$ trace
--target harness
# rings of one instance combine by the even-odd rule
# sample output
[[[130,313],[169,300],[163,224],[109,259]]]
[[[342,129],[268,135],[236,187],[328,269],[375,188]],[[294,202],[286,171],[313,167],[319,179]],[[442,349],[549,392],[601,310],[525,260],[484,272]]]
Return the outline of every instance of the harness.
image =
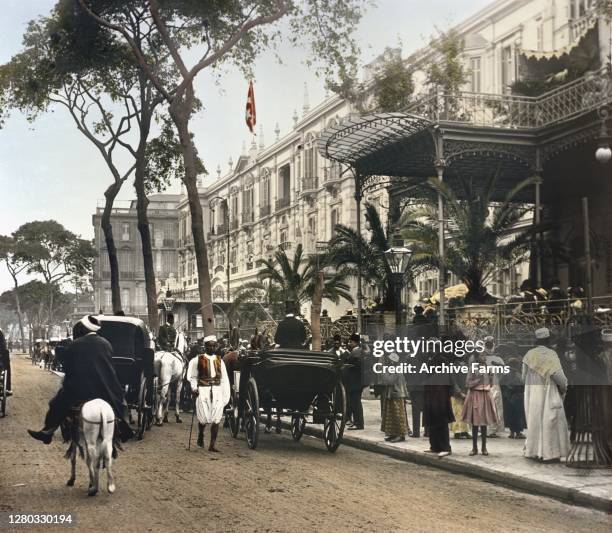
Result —
[[[183,369],[181,373],[180,377],[172,378],[167,382],[163,384],[157,386],[157,390],[160,391],[166,386],[172,385],[172,384],[185,379],[187,370],[187,365],[183,355],[176,351],[164,351],[160,359],[160,361],[167,355],[171,355],[178,359],[183,365]]]

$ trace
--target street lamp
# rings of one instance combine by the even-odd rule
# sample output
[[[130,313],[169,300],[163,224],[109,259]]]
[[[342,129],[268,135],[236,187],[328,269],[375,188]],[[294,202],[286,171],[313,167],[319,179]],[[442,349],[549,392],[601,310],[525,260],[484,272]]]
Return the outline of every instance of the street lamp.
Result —
[[[406,271],[412,251],[408,248],[404,246],[393,246],[384,252],[392,273],[393,284],[395,292],[395,300],[396,326],[400,326],[402,322],[401,303],[401,293],[404,275]]]
[[[224,219],[223,223],[227,234],[227,245],[226,268],[227,292],[227,302],[231,302],[230,295],[230,252],[231,244],[230,239],[229,216],[229,207],[226,199],[219,196],[215,196],[209,200],[209,207],[213,214],[213,226],[210,233],[215,234],[214,221],[214,206],[218,203],[224,207]]]
[[[601,121],[601,128],[599,138],[599,145],[595,153],[595,157],[598,162],[602,164],[608,163],[612,158],[612,150],[609,145],[610,137],[608,134],[606,122],[610,112],[604,107],[597,111]]]

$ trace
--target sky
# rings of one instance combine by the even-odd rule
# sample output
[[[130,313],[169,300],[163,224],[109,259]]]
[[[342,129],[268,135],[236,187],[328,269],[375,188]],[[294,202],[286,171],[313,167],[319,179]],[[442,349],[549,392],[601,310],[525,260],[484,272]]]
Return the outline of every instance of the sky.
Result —
[[[84,238],[93,238],[92,214],[103,197],[103,191],[110,182],[109,172],[95,147],[78,132],[66,111],[58,108],[29,123],[20,113],[13,113],[0,132],[0,234],[9,234],[27,221],[54,219]],[[492,2],[488,0],[379,0],[368,8],[355,35],[360,48],[362,64],[374,59],[388,46],[396,47],[401,43],[404,57],[424,45],[437,28],[445,29],[460,22]],[[244,111],[248,82],[239,71],[228,68],[217,84],[210,74],[202,72],[196,80],[196,93],[205,106],[191,121],[198,151],[211,175],[215,178],[217,165],[226,173],[230,156],[236,161],[242,150],[243,143],[250,145],[251,137],[244,122]],[[294,110],[301,114],[305,82],[308,89],[311,108],[324,99],[325,92],[323,84],[304,64],[306,57],[304,50],[281,47],[282,65],[271,52],[263,54],[254,65],[257,124],[262,125],[266,146],[273,142],[275,125],[279,124],[282,136],[290,131]],[[56,0],[2,0],[3,15],[0,19],[0,62],[4,63],[21,50],[23,33],[29,20],[48,14]],[[126,182],[118,198],[125,201],[136,197],[131,184]],[[4,268],[0,266],[0,292],[11,287],[11,281]],[[178,192],[179,184],[174,184],[169,192]]]

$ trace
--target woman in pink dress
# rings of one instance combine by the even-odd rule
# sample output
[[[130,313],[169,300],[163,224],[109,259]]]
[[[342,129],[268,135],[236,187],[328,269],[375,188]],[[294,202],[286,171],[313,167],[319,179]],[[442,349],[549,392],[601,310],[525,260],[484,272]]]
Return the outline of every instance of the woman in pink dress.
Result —
[[[472,434],[473,446],[470,456],[478,454],[478,431],[480,427],[482,443],[481,451],[482,455],[488,455],[486,444],[487,432],[487,426],[492,426],[496,424],[498,419],[495,405],[490,392],[493,380],[493,376],[487,371],[489,367],[486,362],[484,353],[480,354],[475,354],[470,357],[466,386],[468,390],[462,413],[462,421],[469,423],[472,427]]]

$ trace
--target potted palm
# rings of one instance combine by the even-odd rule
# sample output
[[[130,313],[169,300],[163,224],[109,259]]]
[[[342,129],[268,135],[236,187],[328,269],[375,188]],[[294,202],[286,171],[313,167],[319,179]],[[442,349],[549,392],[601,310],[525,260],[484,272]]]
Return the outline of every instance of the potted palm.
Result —
[[[533,179],[522,180],[500,201],[493,200],[499,173],[494,173],[478,188],[472,180],[459,177],[459,185],[464,194],[461,200],[449,185],[432,179],[422,190],[416,203],[405,211],[400,221],[400,235],[410,241],[414,251],[413,262],[432,269],[442,267],[455,274],[466,287],[464,302],[467,312],[472,314],[495,302],[495,298],[489,294],[487,287],[498,268],[517,264],[527,254],[531,246],[534,232],[528,213],[532,211],[532,207],[517,201],[518,193],[534,183]],[[443,197],[447,224],[444,258],[440,257],[438,249],[438,214],[437,197],[438,193]]]

